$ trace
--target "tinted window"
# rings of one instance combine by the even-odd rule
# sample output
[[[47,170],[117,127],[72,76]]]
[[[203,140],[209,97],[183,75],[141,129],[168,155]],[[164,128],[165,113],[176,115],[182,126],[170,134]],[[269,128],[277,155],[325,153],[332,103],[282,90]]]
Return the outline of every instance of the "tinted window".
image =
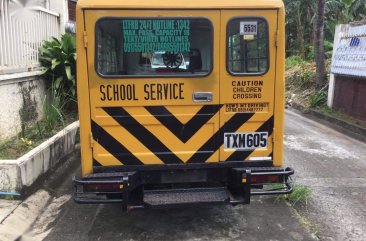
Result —
[[[98,73],[104,76],[179,76],[200,76],[209,74],[212,68],[213,56],[212,50],[213,46],[213,30],[210,20],[201,18],[109,18],[105,18],[98,21],[96,27],[96,69]]]
[[[268,68],[268,28],[265,20],[258,18],[236,18],[228,22],[227,31],[227,67],[229,72],[233,74],[262,74],[266,72]]]

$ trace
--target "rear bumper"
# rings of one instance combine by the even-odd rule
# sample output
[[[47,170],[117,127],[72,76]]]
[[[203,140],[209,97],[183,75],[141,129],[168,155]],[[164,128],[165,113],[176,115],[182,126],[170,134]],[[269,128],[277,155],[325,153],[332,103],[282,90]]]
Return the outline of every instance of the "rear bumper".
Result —
[[[294,173],[293,168],[255,167],[235,168],[215,168],[183,170],[164,170],[144,171],[110,172],[97,173],[78,179],[73,177],[74,197],[75,202],[84,204],[99,203],[120,203],[124,210],[140,208],[157,208],[179,206],[187,205],[228,204],[234,205],[239,204],[249,204],[251,196],[258,195],[272,195],[287,194],[292,192],[292,186],[291,177]]]

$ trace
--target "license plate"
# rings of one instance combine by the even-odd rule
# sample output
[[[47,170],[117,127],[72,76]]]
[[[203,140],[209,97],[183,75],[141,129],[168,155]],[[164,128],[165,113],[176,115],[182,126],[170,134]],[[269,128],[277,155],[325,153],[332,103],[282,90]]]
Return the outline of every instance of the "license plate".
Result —
[[[235,133],[224,133],[224,149],[227,150],[253,150],[259,148],[267,148],[268,142],[268,132],[237,132]]]

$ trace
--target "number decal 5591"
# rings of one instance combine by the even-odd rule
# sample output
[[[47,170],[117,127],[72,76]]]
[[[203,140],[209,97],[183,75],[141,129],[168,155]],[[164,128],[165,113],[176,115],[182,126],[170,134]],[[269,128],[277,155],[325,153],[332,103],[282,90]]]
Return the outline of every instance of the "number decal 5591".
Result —
[[[249,22],[240,22],[240,35],[257,35],[257,31],[258,23],[259,22],[253,21]]]

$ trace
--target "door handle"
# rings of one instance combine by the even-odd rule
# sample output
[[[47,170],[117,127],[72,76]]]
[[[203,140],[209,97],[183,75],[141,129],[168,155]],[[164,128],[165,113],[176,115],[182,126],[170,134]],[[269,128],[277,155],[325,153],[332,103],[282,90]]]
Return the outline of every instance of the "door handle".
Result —
[[[194,92],[193,95],[193,101],[196,102],[211,102],[213,98],[212,92]]]

